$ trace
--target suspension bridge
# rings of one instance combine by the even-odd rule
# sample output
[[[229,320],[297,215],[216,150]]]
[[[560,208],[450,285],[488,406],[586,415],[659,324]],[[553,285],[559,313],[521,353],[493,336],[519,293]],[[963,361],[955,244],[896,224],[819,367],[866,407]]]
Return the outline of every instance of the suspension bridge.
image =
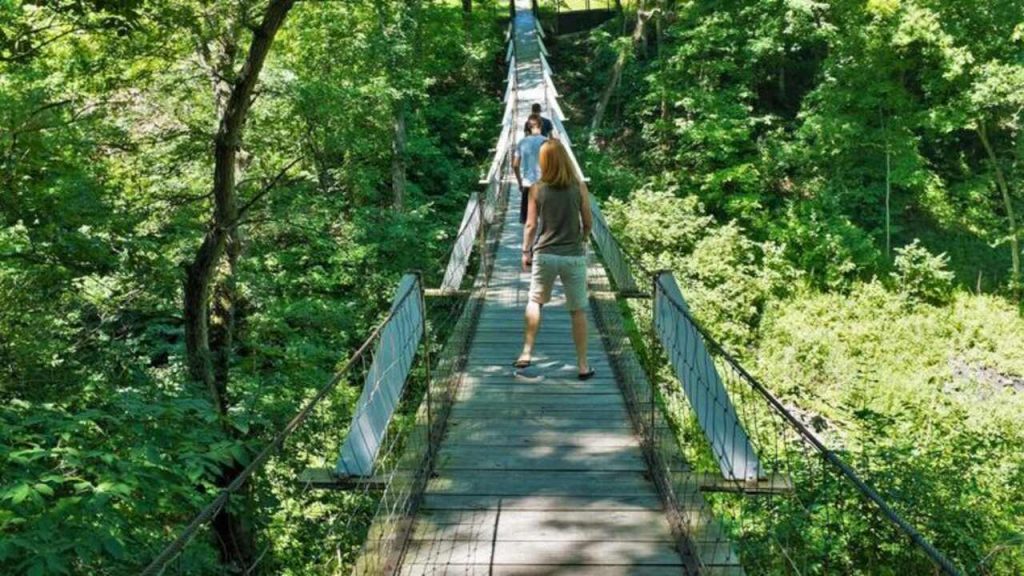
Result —
[[[405,276],[396,289],[390,313],[345,364],[225,489],[155,557],[142,574],[179,573],[190,549],[212,540],[210,524],[235,500],[244,499],[262,471],[290,446],[338,439],[301,436],[309,418],[336,419],[340,386],[362,387],[336,459],[321,466],[303,464],[290,498],[316,503],[290,521],[329,524],[327,552],[320,551],[326,573],[425,575],[496,575],[841,574],[875,573],[875,567],[857,565],[858,551],[888,555],[916,574],[961,574],[910,523],[811,430],[801,417],[771,394],[694,321],[672,273],[646,271],[613,237],[596,201],[588,275],[590,360],[598,375],[588,381],[577,381],[569,321],[560,293],[546,306],[532,366],[521,371],[511,367],[522,343],[522,316],[528,293],[528,276],[520,271],[521,228],[511,158],[532,104],[539,103],[571,155],[578,176],[586,177],[572,149],[540,26],[528,0],[510,1],[505,112],[493,160],[479,192],[471,194],[439,288],[425,288],[418,273]],[[254,574],[272,549],[266,542],[252,564],[235,568]]]

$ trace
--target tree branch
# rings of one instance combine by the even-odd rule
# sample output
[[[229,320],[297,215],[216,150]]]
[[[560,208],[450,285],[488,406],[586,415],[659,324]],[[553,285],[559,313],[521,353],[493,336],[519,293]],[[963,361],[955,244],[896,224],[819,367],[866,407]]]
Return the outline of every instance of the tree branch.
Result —
[[[297,157],[290,162],[269,181],[265,184],[263,188],[258,192],[247,202],[239,208],[235,221],[229,224],[232,227],[237,226],[251,207],[256,204],[259,200],[265,196],[278,185],[290,169],[296,165],[301,159],[301,157]]]

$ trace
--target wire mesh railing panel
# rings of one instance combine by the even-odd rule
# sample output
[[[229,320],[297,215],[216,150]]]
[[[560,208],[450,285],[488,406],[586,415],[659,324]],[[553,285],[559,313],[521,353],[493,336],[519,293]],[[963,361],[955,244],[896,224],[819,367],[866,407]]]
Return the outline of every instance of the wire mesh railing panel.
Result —
[[[356,406],[356,411],[341,451],[337,469],[338,475],[367,477],[372,474],[384,434],[400,399],[421,338],[424,332],[424,311],[421,298],[410,296],[422,290],[417,276],[408,273],[399,283],[395,296],[406,295],[400,299],[396,298],[391,313],[391,319],[384,327],[374,351],[372,363]]]
[[[455,247],[445,273],[441,286],[442,290],[457,290],[461,285],[468,266],[470,257],[476,238],[478,229],[481,224],[482,208],[479,198],[475,194],[470,196],[460,227],[460,233],[455,242]]]
[[[660,273],[655,280],[653,322],[662,347],[666,350],[670,364],[674,367],[677,380],[681,383],[689,403],[725,478],[744,480],[756,480],[761,476],[757,455],[742,424],[736,414],[736,410],[708,352],[702,337],[695,328],[683,321],[681,314],[674,304],[678,302],[685,304],[675,280],[670,273]]]
[[[590,202],[593,220],[592,237],[601,253],[602,259],[618,291],[632,295],[639,294],[640,290],[631,271],[628,260],[612,234],[601,210],[597,199],[592,197]]]
[[[715,445],[705,440],[700,410],[664,370],[665,355],[675,354],[672,343],[651,356],[674,437],[663,442],[679,441],[683,458],[669,470],[676,495],[700,494],[701,508],[720,521],[721,533],[702,534],[696,548],[712,548],[697,558],[701,566],[715,566],[732,541],[739,556],[736,560],[747,569],[758,574],[871,574],[879,572],[917,574],[959,574],[958,570],[904,518],[913,516],[913,510],[896,510],[859,476],[812,431],[811,424],[800,418],[798,408],[785,405],[754,379],[713,339],[694,322],[684,301],[667,288],[663,277],[655,281],[655,298],[661,306],[673,307],[681,328],[702,341],[714,366],[714,376],[694,376],[700,384],[718,378],[736,410],[727,416],[746,432],[759,461],[759,475],[736,479],[723,475]],[[710,374],[707,367],[692,359],[695,374]],[[652,316],[640,323],[644,324],[657,322]],[[841,441],[838,435],[829,440]]]
[[[343,426],[364,382],[373,388],[412,361],[418,346],[414,339],[394,339],[389,360],[374,363],[373,351],[381,349],[384,334],[400,323],[402,334],[422,330],[422,321],[401,312],[422,298],[418,281],[407,282],[397,296],[392,311],[325,385],[304,395],[301,409],[214,497],[162,551],[154,551],[154,559],[142,574],[250,573],[279,571],[287,558],[302,558],[302,565],[327,574],[343,570],[354,562],[378,504],[381,483],[399,475],[397,451],[402,430],[408,427],[414,394],[406,394],[399,403],[386,433],[380,437],[375,476],[343,485],[336,484],[328,458],[333,451],[324,448],[339,445],[339,425]],[[289,533],[303,531],[303,542],[320,542],[320,546],[295,551]],[[218,560],[200,568],[200,557],[209,561],[212,547]],[[346,490],[315,491],[326,483]],[[413,383],[422,382],[422,375],[413,375]],[[236,461],[246,461],[244,455],[236,455]]]

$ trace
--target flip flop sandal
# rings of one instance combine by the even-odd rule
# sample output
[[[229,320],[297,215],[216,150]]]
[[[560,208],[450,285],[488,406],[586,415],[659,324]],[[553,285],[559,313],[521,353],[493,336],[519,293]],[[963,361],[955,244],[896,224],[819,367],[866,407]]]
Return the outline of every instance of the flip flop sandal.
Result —
[[[597,372],[592,368],[584,373],[578,373],[577,377],[579,380],[584,381],[589,379],[593,377]]]
[[[513,364],[514,367],[520,369],[526,368],[530,366],[532,361],[530,360],[516,360]]]

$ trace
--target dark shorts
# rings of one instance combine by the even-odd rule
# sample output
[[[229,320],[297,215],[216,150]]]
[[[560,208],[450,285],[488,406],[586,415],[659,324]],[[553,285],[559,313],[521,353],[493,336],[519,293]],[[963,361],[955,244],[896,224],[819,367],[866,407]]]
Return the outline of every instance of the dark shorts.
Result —
[[[520,223],[523,224],[526,222],[528,206],[528,200],[530,187],[521,187],[521,197],[519,219]]]

